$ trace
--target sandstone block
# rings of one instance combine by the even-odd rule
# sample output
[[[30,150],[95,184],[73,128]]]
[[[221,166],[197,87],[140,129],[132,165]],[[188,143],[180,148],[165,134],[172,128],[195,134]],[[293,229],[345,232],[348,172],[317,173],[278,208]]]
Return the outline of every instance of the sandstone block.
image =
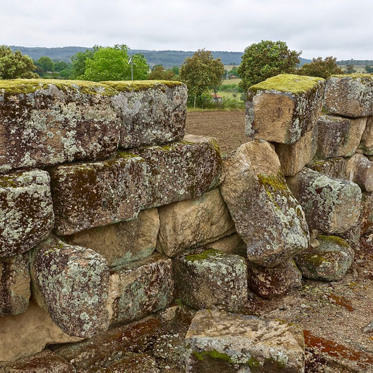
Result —
[[[318,135],[317,156],[323,159],[337,157],[348,157],[354,154],[359,145],[366,126],[366,118],[360,118],[352,119],[328,115],[322,115],[318,121]]]
[[[331,114],[335,114],[350,117],[361,117],[373,115],[373,108],[372,104],[373,94],[373,77],[369,74],[352,74],[350,75],[339,75],[330,77],[326,82],[325,91],[325,104],[327,111]]]
[[[93,160],[113,156],[118,146],[120,131],[120,121],[111,103],[111,96],[116,94],[116,91],[99,83],[74,81],[50,80],[24,80],[19,79],[0,82],[0,172],[5,172],[13,168],[30,167],[41,167],[79,160]]]
[[[368,193],[364,192],[362,198],[362,206],[360,219],[361,225],[361,234],[372,233],[373,231],[373,193]]]
[[[302,275],[293,260],[290,260],[285,263],[273,268],[268,268],[259,266],[253,263],[248,262],[248,288],[261,297],[268,299],[284,295],[291,289],[301,286]]]
[[[360,186],[364,191],[369,192],[373,192],[373,162],[364,156],[360,154],[355,154],[348,160],[347,165],[347,171],[348,179],[354,182]]]
[[[31,249],[49,235],[54,223],[54,217],[50,187],[50,179],[47,172],[39,170],[31,170],[33,171],[16,172],[6,175],[0,176],[0,257],[8,257],[23,253]]]
[[[305,359],[303,331],[299,326],[279,320],[266,320],[253,316],[237,315],[215,310],[199,310],[194,318],[186,335],[186,343],[188,347],[188,353],[186,359],[186,372],[200,373],[221,372],[280,372],[299,373],[305,371]]]
[[[90,337],[95,334],[107,330],[109,323],[109,315],[105,305],[108,296],[109,278],[109,272],[106,262],[102,256],[92,250],[76,246],[72,246],[52,237],[41,244],[32,252],[31,271],[35,296],[40,306],[48,310],[54,322],[68,335],[80,337]]]
[[[213,249],[205,250],[201,248],[187,255],[175,258],[173,263],[175,276],[176,295],[182,302],[195,309],[210,308],[219,308],[237,312],[248,300],[247,281],[247,271],[245,259],[237,255],[226,254]]]
[[[148,199],[148,184],[149,174],[147,165],[142,158],[132,154],[120,152],[114,159],[106,161],[58,166],[50,171],[54,207],[56,219],[55,232],[60,235],[70,235],[83,230],[136,218],[138,213]]]
[[[336,236],[318,236],[317,239],[320,245],[316,247],[311,247],[296,257],[296,261],[298,266],[302,272],[303,276],[314,280],[335,281],[342,279],[353,262],[354,252],[346,241]]]
[[[234,233],[226,237],[224,237],[216,241],[205,245],[206,248],[211,248],[224,252],[228,254],[234,254],[244,256],[246,256],[246,245],[239,235],[236,233]]]
[[[358,148],[358,152],[360,152],[366,155],[373,155],[373,116],[371,116],[367,118],[366,128],[362,136],[360,144]]]
[[[110,267],[119,266],[131,262],[144,259],[152,254],[155,249],[160,224],[158,210],[156,209],[149,209],[140,212],[137,219],[125,222],[89,229],[64,238],[69,244],[81,246],[92,249],[102,255],[106,260]]]
[[[201,136],[187,135],[182,142],[173,143],[167,146],[156,146],[141,148],[132,151],[144,158],[150,169],[151,174],[150,181],[150,198],[146,207],[155,207],[169,204],[173,202],[195,198],[218,185],[220,181],[222,162],[219,148],[215,139]]]
[[[336,158],[330,158],[325,160],[321,160],[313,161],[306,166],[314,171],[315,171],[326,175],[333,178],[344,179],[348,180],[347,169],[347,160],[341,156]]]
[[[214,189],[192,200],[178,202],[159,208],[160,224],[160,229],[157,244],[157,250],[167,256],[172,257],[180,254],[189,248],[200,246],[230,234],[234,232],[234,224],[225,203],[221,197],[219,189]]]
[[[301,207],[286,184],[284,176],[280,173],[280,162],[275,152],[269,143],[257,140],[244,144],[239,147],[234,155],[225,162],[225,179],[221,186],[221,192],[230,212],[238,233],[247,245],[247,256],[250,261],[263,266],[272,267],[279,265],[307,247],[309,237],[307,224]]]
[[[158,254],[153,254],[152,256],[142,261],[132,263],[117,269],[112,270],[110,276],[110,286],[107,307],[109,311],[112,324],[122,323],[140,319],[150,314],[165,308],[172,302],[173,298],[174,282],[172,272],[172,264],[171,260]]]
[[[321,113],[323,92],[325,83],[324,79],[320,78],[302,76],[287,74],[282,74],[275,77],[270,78],[265,81],[250,87],[248,93],[248,101],[246,107],[246,132],[248,136],[262,139],[273,142],[285,144],[292,144],[296,142],[306,133],[312,129]]]
[[[352,182],[340,179],[331,178],[327,176],[311,170],[305,167],[301,172],[287,180],[289,187],[292,191],[304,210],[310,229],[317,229],[325,233],[332,234],[337,234],[345,232],[358,223],[361,207],[361,191],[358,185]]]
[[[31,295],[30,282],[29,263],[27,254],[22,254],[10,258],[4,259],[0,261],[0,315],[17,315],[26,311],[29,304],[29,299]]]

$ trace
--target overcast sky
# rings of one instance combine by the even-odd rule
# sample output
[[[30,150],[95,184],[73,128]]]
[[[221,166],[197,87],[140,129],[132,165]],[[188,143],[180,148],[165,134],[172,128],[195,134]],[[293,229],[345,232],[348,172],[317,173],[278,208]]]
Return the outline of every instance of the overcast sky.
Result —
[[[285,41],[292,50],[303,51],[302,58],[325,57],[331,55],[340,59],[373,59],[373,0],[193,0],[62,0],[58,1],[34,0],[0,0],[0,44],[11,45],[49,47],[76,46],[90,47],[94,45],[111,46],[115,44],[125,44],[134,49],[167,50],[181,50],[192,51],[203,48],[210,50],[233,51],[243,51],[249,45],[262,40]]]

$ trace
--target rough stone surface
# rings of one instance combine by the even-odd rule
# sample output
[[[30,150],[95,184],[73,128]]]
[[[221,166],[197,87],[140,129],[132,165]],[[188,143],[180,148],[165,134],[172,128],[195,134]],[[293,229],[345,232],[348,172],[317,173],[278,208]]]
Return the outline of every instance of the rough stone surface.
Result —
[[[347,159],[342,157],[335,158],[331,158],[326,160],[316,160],[307,165],[307,167],[313,170],[321,173],[333,178],[344,179],[348,179],[347,170]]]
[[[221,177],[222,162],[219,148],[215,139],[208,137],[189,135],[185,135],[183,142],[178,142],[165,146],[156,146],[141,148],[132,151],[144,158],[150,169],[151,174],[150,181],[150,196],[147,207],[155,207],[169,204],[173,202],[195,198],[218,185]]]
[[[249,88],[248,95],[248,100],[246,106],[246,132],[248,136],[262,139],[273,142],[285,144],[292,144],[298,141],[304,134],[312,129],[321,113],[322,105],[322,100],[325,82],[322,78],[307,77],[288,74],[281,74]]]
[[[6,259],[0,260],[0,315],[17,315],[26,311],[29,304],[29,299],[31,295],[30,284],[29,263],[27,254],[22,254]]]
[[[195,309],[212,308],[219,308],[234,311],[238,310],[248,301],[247,280],[247,271],[245,259],[237,255],[226,254],[213,249],[207,249],[199,248],[187,255],[175,258],[173,263],[175,276],[176,295],[182,302]]]
[[[360,219],[361,225],[361,234],[373,233],[373,193],[368,193],[364,192],[362,198],[362,206]]]
[[[207,243],[218,239],[234,232],[234,224],[225,203],[222,198],[219,189],[214,189],[192,200],[178,202],[159,208],[160,224],[160,229],[157,244],[157,250],[167,256],[172,257],[183,253],[186,249],[201,246]]]
[[[31,170],[33,171],[16,172],[6,175],[0,177],[0,257],[7,257],[12,256],[26,252],[32,248],[48,236],[54,224],[54,217],[50,187],[50,179],[47,172],[39,170]]]
[[[345,232],[349,229],[357,224],[360,215],[362,194],[358,185],[350,181],[332,178],[306,168],[305,168],[295,176],[287,179],[290,188],[302,206],[306,216],[310,229],[317,229],[325,233],[336,234]]]
[[[299,326],[279,320],[266,320],[256,317],[231,314],[220,311],[201,310],[197,312],[191,324],[186,337],[188,352],[186,359],[187,368],[185,372],[202,373],[224,372],[228,373],[243,372],[277,372],[300,373],[305,372],[305,359],[303,331]]]
[[[60,235],[69,235],[83,230],[136,218],[138,213],[146,202],[149,177],[148,168],[143,159],[132,154],[120,152],[114,159],[102,162],[62,165],[52,169],[50,173],[54,207],[56,217],[55,232]]]
[[[317,239],[320,245],[316,247],[311,247],[296,257],[296,261],[298,266],[302,272],[303,276],[314,280],[335,281],[342,279],[353,262],[354,252],[346,241],[336,236],[318,236]]]
[[[81,338],[71,337],[64,333],[52,320],[48,313],[44,310],[38,307],[35,303],[31,302],[29,308],[25,313],[15,316],[0,317],[0,363],[12,361],[35,354],[43,350],[46,344],[75,342],[81,340]]]
[[[111,103],[110,92],[99,83],[83,82],[76,81],[72,82],[53,80],[16,80],[4,81],[0,86],[0,172],[5,172],[13,168],[34,167],[41,167],[79,160],[95,160],[113,155],[118,146],[120,131],[120,121]],[[11,86],[4,89],[5,85]]]
[[[257,140],[244,144],[239,147],[234,155],[225,162],[225,179],[221,186],[221,192],[230,212],[238,233],[247,245],[247,256],[249,260],[263,266],[274,267],[284,262],[295,254],[308,247],[308,227],[301,207],[287,186],[284,177],[280,171],[280,162],[275,152],[269,143]]]
[[[373,108],[372,104],[373,100],[373,77],[369,74],[352,74],[350,75],[339,75],[330,77],[326,82],[325,91],[325,104],[327,111],[331,114],[336,114],[348,117],[361,117],[373,115]]]
[[[224,252],[228,254],[234,254],[244,256],[246,256],[246,245],[239,235],[236,233],[234,233],[226,237],[224,237],[216,241],[205,245],[206,248],[211,248]]]
[[[261,297],[268,299],[284,295],[291,289],[301,286],[302,275],[292,259],[285,263],[273,268],[267,268],[259,266],[249,262],[248,265],[248,288]]]
[[[362,136],[360,144],[358,148],[358,152],[360,152],[366,155],[373,155],[373,116],[371,116],[367,118],[366,128]]]
[[[171,260],[158,254],[153,254],[152,256],[142,261],[132,263],[120,268],[112,270],[110,276],[110,286],[107,304],[112,324],[122,323],[140,319],[150,314],[167,307],[173,299],[174,282],[172,274],[172,264]]]
[[[360,154],[355,154],[348,160],[347,165],[347,174],[349,180],[354,182],[360,186],[363,191],[369,192],[373,192],[373,162],[364,156]]]
[[[92,249],[100,254],[106,259],[109,266],[112,267],[143,259],[151,255],[155,249],[160,223],[157,209],[149,209],[140,212],[136,220],[129,221],[90,229],[63,238],[70,244],[86,247]]]
[[[308,163],[312,160],[316,153],[317,147],[317,131],[318,127],[314,126],[312,130],[304,134],[298,141],[293,144],[276,144],[276,153],[277,153],[285,176],[293,176],[297,173]]]
[[[322,159],[338,157],[348,157],[353,155],[359,146],[362,136],[366,126],[366,118],[360,118],[352,119],[328,115],[324,115],[319,118],[318,125],[317,156]]]
[[[113,105],[118,111],[121,119],[120,144],[121,148],[135,148],[140,146],[159,145],[182,140],[184,134],[186,115],[187,89],[185,85],[179,82],[155,82],[153,85],[148,82],[149,87],[137,90],[127,90],[128,82],[104,82],[111,85],[121,92],[112,98]]]
[[[109,272],[106,262],[102,256],[92,250],[66,244],[58,239],[52,237],[41,244],[32,252],[31,271],[35,296],[39,305],[48,310],[52,318],[63,331],[72,336],[83,337],[90,337],[97,333],[106,331],[109,325],[109,315],[105,305],[108,296],[109,278]]]

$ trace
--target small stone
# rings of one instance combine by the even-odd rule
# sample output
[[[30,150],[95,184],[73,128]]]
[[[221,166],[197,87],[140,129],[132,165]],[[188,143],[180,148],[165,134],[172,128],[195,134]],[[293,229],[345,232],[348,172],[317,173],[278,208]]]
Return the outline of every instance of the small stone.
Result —
[[[211,248],[224,252],[228,254],[233,254],[240,255],[245,257],[246,255],[246,245],[239,235],[236,233],[234,233],[226,237],[224,237],[216,241],[205,245],[207,249]]]
[[[369,116],[367,119],[366,127],[364,132],[362,136],[360,144],[358,148],[358,152],[360,152],[366,155],[373,155],[373,116]]]
[[[348,160],[347,165],[347,174],[349,180],[354,182],[360,186],[363,191],[369,192],[373,192],[373,162],[364,156],[360,154],[355,154]]]
[[[373,332],[373,321],[367,325],[363,330],[364,333],[369,333]]]
[[[174,259],[174,269],[175,277],[176,295],[182,302],[195,309],[210,308],[219,308],[233,311],[237,311],[248,301],[247,280],[247,269],[245,259],[237,255],[226,254],[213,249],[207,249],[199,248],[189,254]]]

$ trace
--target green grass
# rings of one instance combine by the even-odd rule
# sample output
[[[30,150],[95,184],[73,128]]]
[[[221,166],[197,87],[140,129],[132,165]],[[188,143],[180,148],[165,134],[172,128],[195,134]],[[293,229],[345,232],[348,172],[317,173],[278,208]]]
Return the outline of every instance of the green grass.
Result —
[[[223,80],[222,85],[237,84],[237,86],[240,82],[242,80],[238,78],[236,79],[227,79]]]

